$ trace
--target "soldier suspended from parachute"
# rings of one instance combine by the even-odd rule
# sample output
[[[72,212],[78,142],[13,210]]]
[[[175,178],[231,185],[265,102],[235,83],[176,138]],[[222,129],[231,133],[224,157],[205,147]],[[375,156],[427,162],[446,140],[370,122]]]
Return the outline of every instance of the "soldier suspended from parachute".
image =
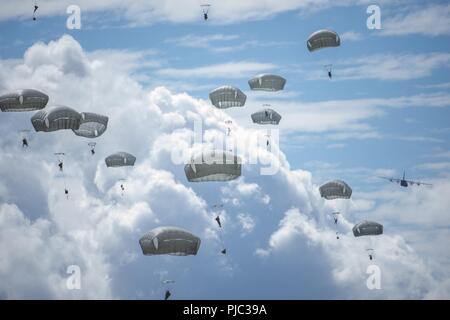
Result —
[[[95,149],[96,143],[94,142],[89,142],[88,145],[90,148],[91,155],[95,155]]]
[[[208,15],[209,11],[209,10],[211,6],[210,4],[202,4],[201,7],[203,13],[203,17],[205,21],[207,21],[209,17]]]
[[[213,205],[214,214],[215,212],[216,214],[215,221],[216,221],[219,227],[219,235],[223,249],[221,251],[222,254],[226,254],[227,250],[226,249],[225,243],[223,238],[223,234],[222,223],[220,217],[221,214],[223,210],[224,205],[222,204],[217,204]]]
[[[33,19],[34,20],[36,20],[36,13],[39,7],[37,1],[38,0],[35,0],[34,4]]]
[[[27,134],[31,131],[27,129],[22,129],[24,130],[20,130],[22,142],[22,148],[27,148],[29,147],[29,143],[28,141]]]
[[[307,47],[310,52],[315,52],[322,49],[329,48],[339,47],[341,43],[340,37],[336,32],[332,30],[323,29],[315,32],[310,35],[307,41]],[[328,76],[332,80],[332,63],[325,66],[327,70]]]
[[[364,220],[355,225],[352,230],[355,237],[357,237],[368,236],[372,243],[372,236],[375,236],[383,234],[383,225],[379,224],[380,223]],[[374,249],[370,248],[366,249],[369,255],[369,260],[373,260],[374,253]]]
[[[105,158],[105,163],[107,167],[116,168],[132,166],[134,166],[136,159],[136,157],[129,153],[121,151],[122,152],[117,152],[113,154],[112,154]],[[123,197],[125,191],[124,184],[125,179],[120,179],[117,181],[120,181],[121,194]]]

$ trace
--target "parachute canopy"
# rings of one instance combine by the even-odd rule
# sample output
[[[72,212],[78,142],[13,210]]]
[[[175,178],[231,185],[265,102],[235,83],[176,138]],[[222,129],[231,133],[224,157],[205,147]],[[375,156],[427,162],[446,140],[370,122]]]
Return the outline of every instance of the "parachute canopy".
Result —
[[[348,199],[351,197],[352,191],[352,190],[348,184],[343,181],[339,180],[336,180],[325,183],[319,189],[321,197],[322,197],[328,200],[338,199],[340,198],[344,199]]]
[[[49,98],[47,95],[39,91],[31,89],[23,89],[0,96],[0,108],[2,112],[8,112],[33,111],[43,109],[47,105]]]
[[[315,32],[308,37],[307,44],[308,50],[311,52],[324,48],[332,47],[336,47],[340,46],[340,39],[339,35],[335,32],[331,30],[327,30],[323,29]]]
[[[259,124],[269,124],[278,125],[281,119],[281,115],[279,114],[275,111],[269,108],[257,112],[252,114],[251,117],[253,122]]]
[[[383,234],[383,225],[380,224],[376,222],[373,222],[365,220],[364,221],[357,223],[353,228],[353,233],[355,237],[363,236],[367,236],[378,235]]]
[[[139,242],[144,255],[158,255],[165,254],[181,256],[196,255],[199,249],[201,241],[200,238],[185,230],[175,227],[159,227],[150,231],[140,238]]]
[[[76,130],[80,128],[81,116],[78,112],[71,108],[64,106],[53,106],[39,111],[32,116],[31,122],[36,131],[52,132],[53,131],[68,129]]]
[[[246,100],[246,96],[240,89],[230,86],[222,86],[210,92],[209,96],[212,104],[218,108],[241,107],[245,105]]]
[[[286,81],[283,77],[277,75],[269,74],[262,74],[254,77],[248,81],[251,90],[264,91],[278,91],[283,90],[285,85]]]
[[[101,135],[106,131],[108,122],[108,117],[99,114],[83,112],[81,114],[81,120],[80,125],[78,130],[73,130],[76,135],[88,138],[93,138],[97,137]]]
[[[241,159],[233,154],[232,153],[220,150],[215,150],[200,154],[192,158],[192,159],[190,164],[186,164],[184,169],[188,181],[193,182],[224,181],[229,181],[238,178],[241,174]]]
[[[136,157],[126,152],[117,152],[113,154],[104,159],[107,167],[115,167],[130,166],[134,166],[135,160],[136,162]]]

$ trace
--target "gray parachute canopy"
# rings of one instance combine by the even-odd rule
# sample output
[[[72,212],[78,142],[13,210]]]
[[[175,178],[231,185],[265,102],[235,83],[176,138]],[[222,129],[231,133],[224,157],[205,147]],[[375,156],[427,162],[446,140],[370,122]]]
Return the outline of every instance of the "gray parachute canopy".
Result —
[[[245,105],[246,100],[246,96],[240,89],[230,86],[222,86],[210,92],[209,97],[213,105],[221,109],[233,107],[241,107]]]
[[[267,124],[278,125],[281,119],[281,115],[272,109],[268,108],[257,112],[252,114],[251,117],[253,122],[259,124]]]
[[[352,190],[348,184],[343,181],[339,180],[336,180],[325,183],[319,189],[321,197],[322,197],[328,200],[338,199],[340,198],[344,199],[348,199],[350,198],[352,194]]]
[[[311,52],[324,48],[332,47],[336,47],[340,46],[340,39],[339,35],[335,32],[331,30],[324,30],[326,29],[317,31],[310,35],[307,41],[307,46],[309,51]]]
[[[0,96],[0,107],[1,111],[6,112],[10,112],[33,111],[43,109],[47,104],[49,99],[48,95],[36,90],[32,89],[23,89]]]
[[[100,136],[106,131],[108,122],[108,117],[99,114],[83,112],[81,114],[81,119],[80,126],[78,130],[73,130],[76,135],[88,138],[95,138]]]
[[[220,150],[215,150],[213,151],[205,152],[193,157],[190,164],[186,164],[184,168],[186,176],[189,182],[227,181],[233,180],[241,176],[241,159],[237,156],[231,153]]]
[[[52,132],[53,131],[68,129],[76,130],[80,128],[81,116],[78,112],[71,108],[64,106],[53,106],[39,111],[32,116],[31,122],[36,131]]]
[[[200,238],[185,230],[175,227],[159,227],[150,231],[140,238],[139,242],[144,255],[158,255],[165,254],[181,256],[196,255],[199,249],[201,241]]]
[[[383,225],[380,224],[376,222],[373,222],[365,220],[363,221],[358,223],[354,226],[352,230],[355,237],[364,236],[380,235],[383,234]]]
[[[115,167],[130,166],[134,166],[135,160],[136,162],[136,157],[126,152],[116,152],[116,153],[109,155],[106,159],[105,157],[105,162],[107,167]]]
[[[283,77],[277,75],[271,74],[262,74],[254,77],[248,81],[251,90],[264,91],[278,91],[283,90],[285,85],[286,81]]]

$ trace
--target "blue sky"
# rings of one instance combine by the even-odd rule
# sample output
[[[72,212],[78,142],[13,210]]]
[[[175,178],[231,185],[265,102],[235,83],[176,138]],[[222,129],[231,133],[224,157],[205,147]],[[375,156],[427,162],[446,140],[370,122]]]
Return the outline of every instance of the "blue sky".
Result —
[[[111,120],[106,136],[98,138],[98,158],[93,163],[88,154],[78,154],[85,146],[68,133],[46,135],[31,133],[30,141],[43,147],[24,155],[18,146],[15,126],[24,126],[30,114],[0,114],[1,167],[14,166],[1,171],[0,210],[4,215],[0,230],[15,225],[11,234],[20,238],[21,230],[37,230],[39,242],[54,244],[44,254],[48,265],[36,269],[35,259],[4,251],[2,258],[24,264],[24,268],[4,267],[0,274],[0,296],[59,298],[160,298],[159,273],[177,278],[175,298],[193,299],[260,298],[274,299],[343,298],[450,298],[449,251],[443,244],[450,239],[449,201],[438,196],[450,191],[449,175],[450,161],[450,7],[446,1],[406,1],[380,2],[382,30],[367,30],[367,1],[322,1],[320,6],[312,1],[248,1],[212,2],[209,22],[204,22],[197,1],[132,1],[126,8],[118,1],[40,1],[37,21],[31,21],[32,1],[1,1],[0,28],[0,93],[23,87],[36,87],[50,94],[50,104],[60,103],[109,115]],[[221,185],[188,184],[181,167],[167,162],[171,148],[184,148],[194,114],[203,119],[210,119],[205,128],[212,136],[219,134],[225,118],[231,117],[242,140],[258,128],[250,122],[250,115],[267,102],[284,117],[279,125],[282,174],[270,178],[258,175],[258,166],[246,168],[240,180]],[[136,237],[154,226],[178,222],[202,235],[204,254],[178,263],[178,259],[142,257],[136,249]],[[377,257],[386,273],[384,290],[370,291],[364,287],[367,258],[351,234],[351,225],[365,218],[382,222],[389,233],[378,242]],[[249,96],[245,107],[218,112],[209,104],[208,93],[216,87],[229,84],[240,88]],[[58,197],[60,181],[54,172],[52,151],[69,148],[73,167],[67,178],[80,197],[68,202]],[[102,158],[116,148],[126,148],[138,156],[139,168],[112,175],[103,167]],[[325,202],[317,196],[317,187],[325,181],[339,178],[348,182],[354,190],[353,201]],[[251,93],[247,79],[264,71],[281,75],[288,80],[283,93]],[[325,27],[341,34],[342,46],[311,53],[305,47],[309,34]],[[224,236],[232,253],[224,258],[217,255],[218,240],[210,206],[218,202],[226,203],[225,221],[229,223]],[[81,264],[92,284],[79,292],[67,292],[63,285],[67,263]],[[405,169],[408,177],[434,183],[433,188],[415,187],[404,190],[375,177],[382,174],[400,176]],[[82,30],[67,30],[65,8],[70,4],[81,5]],[[343,212],[342,243],[337,245],[327,214],[336,208]],[[124,200],[117,197],[116,177],[126,173],[128,185],[137,193]],[[58,251],[59,239],[64,239],[75,260]],[[103,228],[120,235],[111,242],[98,231]],[[27,268],[34,269],[28,283],[19,280]],[[333,64],[333,81],[328,79],[323,65]],[[62,283],[54,284],[52,279],[42,280],[43,275],[54,275]],[[95,211],[95,215],[78,215],[79,210]],[[405,272],[418,276],[406,279]]]

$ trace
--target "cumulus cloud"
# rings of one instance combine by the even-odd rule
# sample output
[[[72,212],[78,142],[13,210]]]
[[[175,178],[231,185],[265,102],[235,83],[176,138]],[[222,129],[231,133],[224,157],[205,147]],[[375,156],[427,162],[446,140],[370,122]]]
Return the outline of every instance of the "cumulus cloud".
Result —
[[[194,98],[185,93],[174,93],[163,87],[148,89],[141,84],[135,71],[143,56],[132,52],[103,51],[87,52],[69,35],[46,44],[38,43],[27,50],[23,59],[7,60],[0,64],[0,87],[6,91],[21,87],[35,87],[51,95],[50,104],[62,103],[81,111],[92,111],[108,115],[110,119],[107,132],[97,139],[96,155],[90,155],[87,140],[76,136],[71,132],[30,133],[30,149],[21,150],[17,129],[30,126],[29,113],[2,114],[0,118],[0,174],[0,296],[11,298],[162,298],[161,274],[177,280],[176,298],[280,298],[329,297],[352,298],[372,297],[381,298],[403,297],[432,298],[449,296],[448,286],[437,284],[448,278],[448,271],[439,265],[429,265],[401,235],[395,235],[395,223],[389,224],[388,234],[376,240],[377,259],[382,265],[385,289],[372,296],[365,287],[367,257],[362,242],[354,239],[350,233],[351,225],[361,218],[357,213],[375,209],[376,216],[390,223],[383,207],[379,207],[367,197],[347,202],[326,202],[321,199],[311,173],[304,170],[291,170],[288,161],[276,144],[268,151],[264,145],[250,143],[254,135],[265,135],[255,129],[242,127],[234,117],[232,131],[244,161],[256,153],[264,160],[273,159],[280,166],[276,175],[260,176],[261,163],[252,165],[245,161],[242,178],[229,183],[189,184],[184,174],[183,162],[173,163],[174,154],[188,154],[199,146],[194,144],[194,120],[203,120],[203,142],[211,146],[226,133],[225,120],[231,116],[213,107],[205,100]],[[187,229],[203,238],[199,254],[194,257],[144,257],[137,241],[144,232],[161,225],[175,225]],[[137,156],[135,167],[117,170],[105,167],[103,158],[119,149]],[[221,242],[211,205],[224,201],[224,237],[229,255],[220,255]],[[66,289],[68,265],[78,265],[81,270],[82,289],[78,291]],[[329,214],[338,208],[343,214],[338,227],[343,239],[336,242],[334,225]],[[55,151],[66,151],[64,176],[58,173]],[[428,193],[418,200],[424,207],[438,200]],[[411,102],[410,97],[388,102],[402,108]],[[441,215],[431,215],[430,221],[447,222]],[[125,193],[121,194],[118,181],[125,177]],[[64,185],[70,189],[69,200],[63,194]],[[441,105],[445,99],[441,97],[434,104]],[[387,102],[371,101],[375,105]],[[444,201],[440,206],[450,206]]]

